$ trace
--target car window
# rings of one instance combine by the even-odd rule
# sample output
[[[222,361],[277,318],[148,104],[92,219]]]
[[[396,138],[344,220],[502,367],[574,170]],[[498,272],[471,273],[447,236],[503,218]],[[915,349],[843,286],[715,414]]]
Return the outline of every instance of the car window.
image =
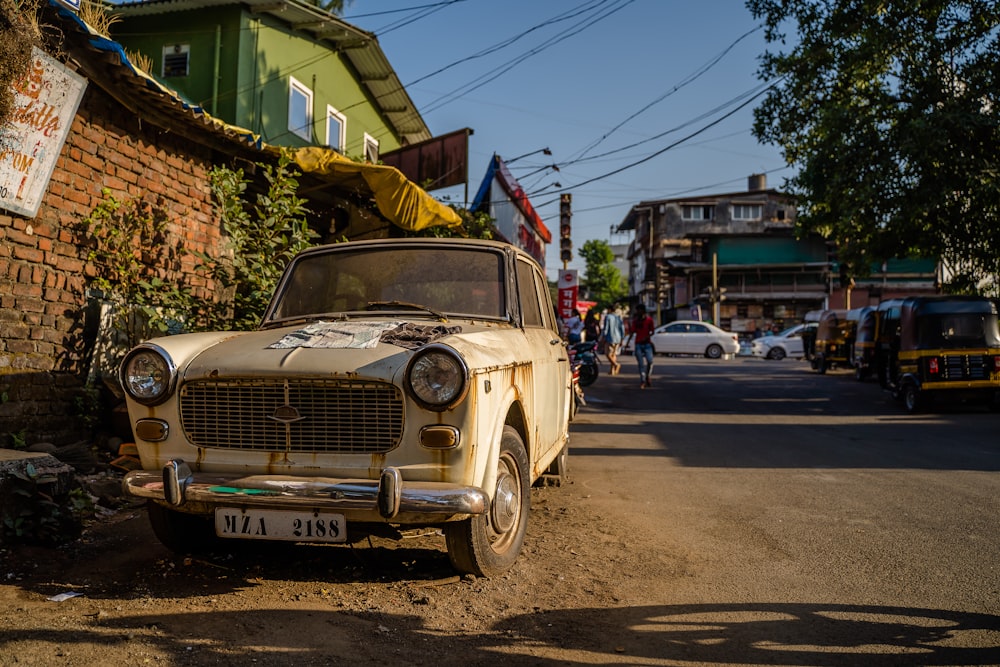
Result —
[[[687,330],[687,325],[681,324],[671,324],[664,329],[664,333],[675,333],[673,334],[681,333],[685,333]]]
[[[518,293],[522,315],[523,327],[541,327],[545,326],[534,278],[534,272],[530,264],[526,260],[519,259],[516,263]]]
[[[418,304],[443,313],[505,319],[503,257],[499,252],[465,248],[418,247],[386,249],[377,245],[348,251],[332,251],[305,255],[291,266],[277,296],[269,320],[322,315],[332,313],[365,310],[370,302],[397,301]]]
[[[689,327],[689,333],[708,333],[709,329],[705,325],[699,324],[690,324]]]

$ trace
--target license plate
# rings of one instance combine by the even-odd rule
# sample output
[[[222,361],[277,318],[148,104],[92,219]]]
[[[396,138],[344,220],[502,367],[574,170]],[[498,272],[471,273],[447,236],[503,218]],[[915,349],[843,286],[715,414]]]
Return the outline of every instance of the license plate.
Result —
[[[332,513],[259,509],[249,509],[217,508],[215,514],[215,529],[218,536],[227,538],[335,543],[346,541],[346,521],[344,515]]]

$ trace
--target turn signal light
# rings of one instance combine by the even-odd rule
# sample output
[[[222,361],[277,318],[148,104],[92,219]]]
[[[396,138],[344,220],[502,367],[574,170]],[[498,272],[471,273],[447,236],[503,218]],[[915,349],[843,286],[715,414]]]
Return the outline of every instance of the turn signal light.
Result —
[[[940,372],[939,361],[938,357],[931,357],[928,362],[928,370],[930,374],[936,375]]]

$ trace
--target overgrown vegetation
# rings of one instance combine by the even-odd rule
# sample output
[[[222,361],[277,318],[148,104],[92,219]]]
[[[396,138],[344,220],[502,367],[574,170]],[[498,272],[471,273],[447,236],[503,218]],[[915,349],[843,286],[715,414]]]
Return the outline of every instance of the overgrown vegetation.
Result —
[[[226,167],[215,167],[210,174],[211,188],[216,201],[216,209],[224,234],[228,240],[225,252],[218,256],[196,253],[200,261],[199,268],[218,288],[220,297],[217,304],[190,303],[197,317],[188,324],[191,330],[232,329],[245,330],[256,328],[285,267],[296,254],[308,247],[318,235],[308,227],[306,201],[297,195],[298,173],[290,165],[290,159],[282,153],[277,166],[263,166],[263,176],[267,184],[267,191],[259,194],[252,205],[245,200],[249,182],[241,169],[233,170]]]
[[[41,0],[0,0],[0,43],[3,47],[0,51],[0,126],[4,123],[14,109],[15,99],[15,84],[24,79],[30,65],[32,47],[41,45],[41,34],[38,23],[38,12]]]
[[[252,201],[247,200],[249,181],[242,170],[216,166],[210,176],[216,211],[226,244],[217,255],[187,249],[168,233],[168,217],[161,203],[118,199],[105,190],[103,201],[82,222],[82,231],[91,248],[87,256],[95,271],[90,287],[99,291],[105,302],[108,322],[102,323],[106,340],[94,362],[104,369],[104,376],[113,371],[126,351],[150,335],[207,330],[250,330],[257,326],[284,267],[296,253],[309,246],[316,234],[307,226],[305,200],[297,196],[297,175],[284,155],[276,166],[260,166],[268,188]],[[184,276],[180,269],[185,256],[195,257],[195,275]]]
[[[80,536],[85,518],[93,517],[95,509],[91,497],[74,480],[67,489],[55,474],[37,468],[29,462],[23,472],[9,471],[4,477],[0,486],[0,544],[7,542],[27,542],[53,546],[69,542]]]

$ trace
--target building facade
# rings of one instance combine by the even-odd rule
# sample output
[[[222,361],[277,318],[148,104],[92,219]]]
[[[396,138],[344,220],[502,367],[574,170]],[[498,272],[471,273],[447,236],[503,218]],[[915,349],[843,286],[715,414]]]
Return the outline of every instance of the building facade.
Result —
[[[630,294],[663,321],[694,318],[712,321],[728,330],[750,335],[758,331],[799,322],[809,311],[829,307],[830,269],[827,243],[819,237],[796,239],[793,233],[798,212],[793,197],[767,187],[764,175],[753,175],[746,191],[645,201],[633,206],[617,230],[635,232],[628,255]]]
[[[644,303],[649,311],[658,314],[660,322],[690,318],[707,320],[749,338],[768,330],[781,329],[799,323],[812,311],[876,305],[882,298],[937,293],[940,282],[938,263],[933,260],[895,259],[870,267],[865,277],[852,277],[840,272],[835,248],[819,235],[796,237],[797,206],[794,197],[767,187],[765,175],[751,175],[746,191],[645,201],[633,206],[617,229],[634,235],[628,251],[630,293],[634,302]]]
[[[198,107],[227,123],[248,129],[272,145],[298,147],[312,145],[330,147],[347,156],[378,162],[379,154],[432,138],[429,130],[382,51],[375,36],[342,21],[313,4],[298,0],[156,0],[121,4],[114,9],[119,20],[111,25],[112,35],[129,53],[140,54],[152,61],[151,75]]]

